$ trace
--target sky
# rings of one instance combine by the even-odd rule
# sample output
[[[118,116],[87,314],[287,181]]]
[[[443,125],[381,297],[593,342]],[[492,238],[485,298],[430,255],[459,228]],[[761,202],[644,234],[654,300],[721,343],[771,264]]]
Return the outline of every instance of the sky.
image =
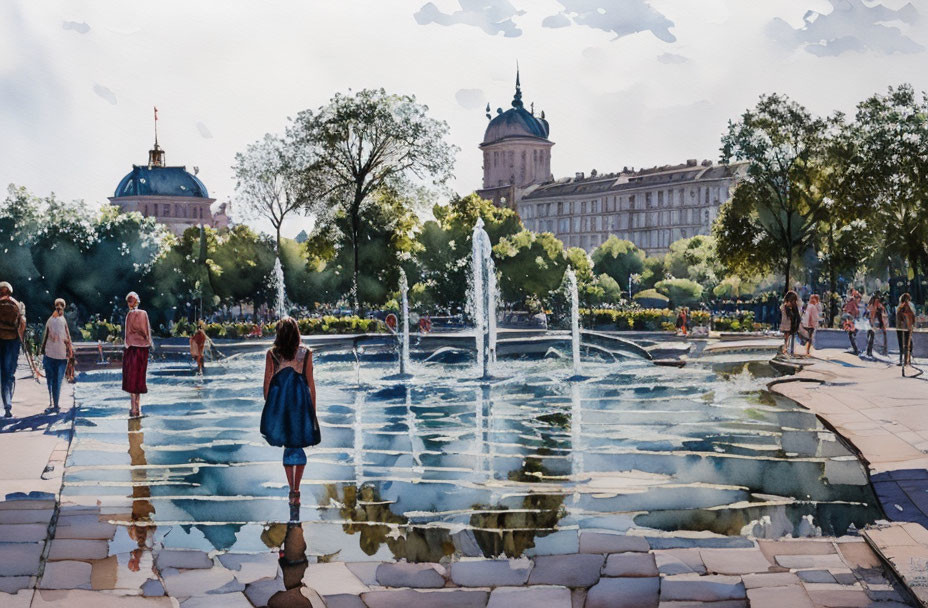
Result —
[[[817,113],[850,112],[861,99],[904,81],[928,90],[928,0],[775,0],[403,0],[198,1],[6,0],[0,4],[0,186],[15,182],[39,194],[102,205],[134,163],[145,164],[153,139],[152,106],[159,108],[159,139],[170,164],[197,168],[212,197],[236,204],[231,166],[236,153],[268,132],[281,132],[298,110],[321,107],[334,93],[381,86],[391,92],[412,94],[449,126],[449,140],[459,147],[452,188],[463,195],[481,186],[481,158],[477,147],[486,128],[485,106],[508,108],[518,61],[525,103],[545,111],[553,139],[552,170],[556,178],[596,169],[601,172],[683,162],[689,158],[718,160],[719,139],[728,121],[755,104],[761,93],[785,93]],[[283,233],[289,237],[312,224],[303,219],[287,223]]]

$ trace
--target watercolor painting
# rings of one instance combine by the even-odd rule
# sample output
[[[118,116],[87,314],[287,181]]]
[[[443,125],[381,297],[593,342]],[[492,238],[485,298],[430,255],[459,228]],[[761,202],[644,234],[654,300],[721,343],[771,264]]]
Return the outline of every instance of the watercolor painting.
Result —
[[[347,608],[803,608],[928,606],[928,129],[928,3],[924,0],[481,0],[149,2],[9,1],[0,6],[0,394],[0,607]]]

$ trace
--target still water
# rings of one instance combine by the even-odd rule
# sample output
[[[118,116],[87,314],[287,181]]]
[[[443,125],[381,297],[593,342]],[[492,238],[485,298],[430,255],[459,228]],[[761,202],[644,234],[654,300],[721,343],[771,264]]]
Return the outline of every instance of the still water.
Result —
[[[745,354],[694,359],[683,369],[656,367],[643,360],[584,361],[584,381],[571,381],[571,363],[561,358],[500,361],[491,382],[478,381],[472,363],[413,362],[414,380],[390,380],[397,363],[362,354],[360,365],[350,356],[317,356],[316,375],[323,443],[311,449],[302,488],[302,518],[310,553],[347,560],[384,559],[436,560],[449,553],[518,556],[557,541],[560,532],[585,528],[707,531],[725,535],[843,534],[851,524],[859,527],[881,516],[861,464],[811,413],[762,389],[774,374],[764,360]],[[130,547],[142,530],[167,546],[226,551],[259,551],[278,544],[288,517],[287,488],[281,465],[281,449],[267,446],[258,432],[264,356],[254,352],[211,366],[202,380],[183,362],[153,364],[141,420],[127,420],[128,400],[121,390],[118,370],[85,373],[78,387],[77,431],[65,475],[63,500],[100,507],[127,528],[116,537]]]

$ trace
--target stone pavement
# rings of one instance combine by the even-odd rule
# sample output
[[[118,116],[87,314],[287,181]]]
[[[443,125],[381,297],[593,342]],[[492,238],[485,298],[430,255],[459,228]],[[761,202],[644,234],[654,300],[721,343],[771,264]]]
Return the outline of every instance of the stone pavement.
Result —
[[[892,523],[863,530],[864,537],[924,605],[928,605],[928,472],[928,383],[924,373],[912,378],[914,370],[908,369],[908,377],[902,377],[900,368],[889,363],[863,360],[850,354],[818,351],[814,360],[796,375],[772,384],[771,390],[791,398],[815,413],[855,448],[869,468],[871,482],[887,517]]]

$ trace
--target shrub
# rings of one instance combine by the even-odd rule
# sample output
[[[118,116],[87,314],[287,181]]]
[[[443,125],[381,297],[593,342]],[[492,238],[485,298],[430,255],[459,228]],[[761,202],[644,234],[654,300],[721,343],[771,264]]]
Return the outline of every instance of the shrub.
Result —
[[[666,306],[669,302],[669,298],[665,295],[653,289],[647,289],[634,294],[633,300],[644,305],[651,305]]]
[[[695,282],[689,279],[677,278],[679,279],[667,279],[660,281],[656,284],[657,291],[668,297],[673,306],[690,306],[698,303],[702,296],[703,290],[702,286]]]
[[[106,341],[111,342],[122,338],[123,333],[121,325],[110,323],[104,320],[94,320],[85,324],[81,329],[81,335],[83,340],[94,341]]]

